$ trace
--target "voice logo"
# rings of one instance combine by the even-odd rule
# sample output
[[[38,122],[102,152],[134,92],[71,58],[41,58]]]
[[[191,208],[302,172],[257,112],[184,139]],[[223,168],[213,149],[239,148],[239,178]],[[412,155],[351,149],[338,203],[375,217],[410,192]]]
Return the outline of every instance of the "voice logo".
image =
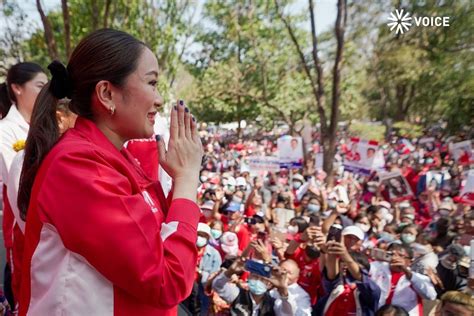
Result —
[[[412,17],[409,12],[405,12],[404,9],[396,9],[395,12],[391,12],[388,18],[390,22],[386,24],[390,29],[390,31],[395,31],[396,34],[403,34],[408,31],[413,25],[419,27],[419,26],[428,27],[446,27],[450,25],[450,16],[416,16]]]

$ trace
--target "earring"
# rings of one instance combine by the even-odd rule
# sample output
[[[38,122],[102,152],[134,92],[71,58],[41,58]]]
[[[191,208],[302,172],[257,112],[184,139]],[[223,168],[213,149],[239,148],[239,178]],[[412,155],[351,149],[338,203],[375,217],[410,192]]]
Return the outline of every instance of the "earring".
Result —
[[[113,105],[111,108],[110,106],[109,112],[110,110],[110,115],[113,116],[115,112],[115,108]]]

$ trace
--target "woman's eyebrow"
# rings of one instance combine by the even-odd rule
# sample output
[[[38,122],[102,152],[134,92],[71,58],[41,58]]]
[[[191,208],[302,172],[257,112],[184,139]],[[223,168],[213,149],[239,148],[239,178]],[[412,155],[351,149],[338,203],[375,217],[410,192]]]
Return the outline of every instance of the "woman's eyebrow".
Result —
[[[158,72],[154,70],[148,72],[144,75],[153,75],[158,76]]]

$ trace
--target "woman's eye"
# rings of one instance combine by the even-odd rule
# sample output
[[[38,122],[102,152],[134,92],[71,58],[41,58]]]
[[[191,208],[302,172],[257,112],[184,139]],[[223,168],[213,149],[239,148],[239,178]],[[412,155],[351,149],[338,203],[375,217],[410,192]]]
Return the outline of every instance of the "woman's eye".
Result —
[[[157,81],[150,81],[152,82],[148,83],[154,87],[158,86],[157,85]]]

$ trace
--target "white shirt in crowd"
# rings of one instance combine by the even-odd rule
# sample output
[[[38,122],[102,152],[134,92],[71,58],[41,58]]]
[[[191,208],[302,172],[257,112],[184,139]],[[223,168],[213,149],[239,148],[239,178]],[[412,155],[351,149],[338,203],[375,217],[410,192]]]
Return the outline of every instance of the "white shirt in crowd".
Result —
[[[24,158],[24,150],[20,150],[14,157],[10,167],[10,170],[8,174],[8,180],[6,184],[7,188],[7,194],[10,205],[16,221],[18,223],[19,227],[23,234],[25,233],[25,227],[26,223],[21,219],[18,204],[13,201],[17,201],[18,197],[19,184]]]
[[[420,304],[422,304],[422,299],[435,300],[437,295],[436,291],[429,277],[425,275],[418,273],[412,271],[412,276],[410,280],[404,275],[399,279],[394,290],[393,298],[391,304],[399,306],[403,308],[408,312],[410,316],[423,316],[420,313]],[[383,306],[386,302],[391,290],[391,278],[392,274],[390,270],[388,262],[375,261],[371,263],[370,272],[370,278],[381,288],[381,294],[379,302],[379,306]]]
[[[18,110],[16,106],[12,105],[6,117],[0,120],[0,175],[4,184],[8,184],[8,174],[11,164],[16,153],[12,146],[19,140],[26,140],[29,128],[29,124],[25,120]]]
[[[294,314],[296,316],[307,316],[311,315],[312,311],[311,302],[309,295],[299,284],[295,283],[288,286],[288,290],[289,294],[295,302],[296,306],[296,310]],[[278,293],[277,289],[270,290],[270,295],[275,298],[277,297]],[[275,303],[276,306],[279,302],[281,305],[281,300],[277,300]]]

